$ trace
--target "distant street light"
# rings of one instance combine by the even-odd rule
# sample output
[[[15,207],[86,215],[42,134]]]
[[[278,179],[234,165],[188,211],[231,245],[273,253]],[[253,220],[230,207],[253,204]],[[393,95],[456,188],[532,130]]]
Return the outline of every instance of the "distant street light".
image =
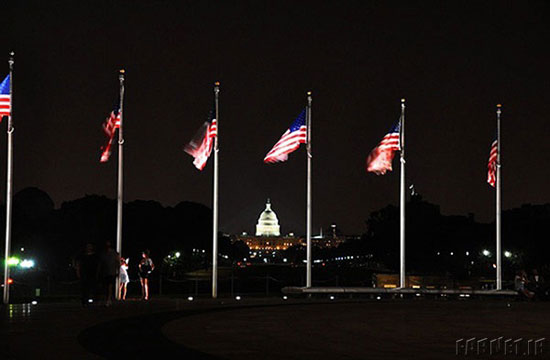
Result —
[[[505,257],[510,258],[512,255],[512,253],[508,251],[505,251],[504,253]]]
[[[16,266],[20,263],[20,259],[16,257],[10,257],[7,262],[8,264],[8,266]]]
[[[482,252],[483,255],[486,256],[490,256],[490,254],[489,250],[484,249]]]
[[[29,269],[34,267],[35,266],[35,262],[33,260],[29,259],[25,259],[19,263],[19,266],[24,269]]]

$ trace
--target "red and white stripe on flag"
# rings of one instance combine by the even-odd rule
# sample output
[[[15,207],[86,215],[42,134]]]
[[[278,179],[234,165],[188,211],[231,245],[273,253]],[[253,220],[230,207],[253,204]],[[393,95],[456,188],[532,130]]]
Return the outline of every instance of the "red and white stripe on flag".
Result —
[[[113,110],[110,114],[108,118],[107,118],[102,126],[104,132],[108,139],[108,144],[102,147],[102,152],[100,160],[103,163],[108,161],[110,157],[111,153],[111,149],[115,134],[117,128],[120,128],[120,111]]]
[[[496,183],[496,169],[497,165],[498,145],[498,141],[496,140],[492,143],[488,164],[488,173],[487,182],[493,187],[495,187]]]
[[[392,171],[392,162],[396,151],[400,151],[400,135],[399,128],[397,127],[387,134],[386,134],[378,146],[371,151],[367,158],[367,172],[372,172],[378,175],[383,175],[388,171]]]
[[[280,139],[268,153],[265,157],[264,160],[265,163],[281,162],[288,160],[288,155],[294,151],[299,148],[300,144],[307,142],[307,128],[304,124],[296,131],[290,132],[292,131],[288,130],[284,133]]]
[[[102,147],[102,152],[101,156],[100,161],[101,162],[103,163],[108,161],[110,157],[111,153],[111,148],[113,140],[114,137],[110,137],[108,142],[106,146]]]
[[[115,113],[113,110],[110,115],[105,121],[103,125],[103,129],[107,137],[113,137],[115,132],[117,128],[120,128],[120,112]]]
[[[10,81],[11,75],[8,74],[4,80],[0,84],[0,122],[4,116],[11,116],[11,96]]]
[[[2,119],[2,117],[11,115],[11,96],[10,94],[4,95],[6,94],[0,94],[0,122]]]
[[[282,162],[288,160],[288,155],[299,148],[300,144],[307,143],[306,109],[303,109],[295,120],[274,146],[267,154],[264,159],[264,163],[269,163]]]
[[[217,135],[217,123],[216,119],[212,119],[211,123],[206,122],[205,125],[204,133],[202,137],[202,141],[198,145],[193,141],[186,145],[184,151],[190,155],[194,157],[193,163],[198,170],[202,170],[205,166],[211,154],[214,144],[214,140]]]

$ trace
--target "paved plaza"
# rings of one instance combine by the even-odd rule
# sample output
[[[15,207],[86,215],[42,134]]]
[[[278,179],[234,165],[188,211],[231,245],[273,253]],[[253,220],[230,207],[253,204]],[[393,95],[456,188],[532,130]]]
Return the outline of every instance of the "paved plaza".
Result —
[[[456,358],[456,339],[478,338],[550,339],[550,302],[524,302],[512,300],[468,299],[337,299],[322,298],[285,300],[281,298],[197,300],[158,298],[148,302],[132,300],[109,307],[95,306],[83,308],[75,302],[61,303],[16,304],[3,308],[1,335],[7,346],[2,346],[0,359],[86,359],[146,357],[152,359],[174,358],[187,359],[436,359]],[[548,340],[543,346],[544,354],[532,358],[547,358]]]

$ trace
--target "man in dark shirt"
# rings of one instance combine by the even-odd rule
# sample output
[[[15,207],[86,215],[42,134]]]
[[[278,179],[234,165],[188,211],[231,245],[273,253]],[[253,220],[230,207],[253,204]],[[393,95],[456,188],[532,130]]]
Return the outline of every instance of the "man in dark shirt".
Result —
[[[114,288],[115,284],[120,268],[120,257],[118,253],[111,247],[111,243],[107,240],[104,251],[100,254],[99,261],[99,273],[101,277],[105,292],[105,306],[111,306],[114,299]]]
[[[89,243],[85,245],[85,250],[78,256],[76,267],[77,276],[80,280],[81,284],[81,301],[83,306],[87,306],[90,299],[93,299],[97,281],[98,261],[98,257],[95,251],[93,244]]]

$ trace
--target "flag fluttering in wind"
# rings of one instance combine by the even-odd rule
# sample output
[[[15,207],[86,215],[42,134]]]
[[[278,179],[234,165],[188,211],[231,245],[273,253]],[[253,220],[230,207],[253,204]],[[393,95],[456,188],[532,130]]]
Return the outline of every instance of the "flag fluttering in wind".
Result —
[[[184,147],[184,151],[193,157],[195,157],[193,163],[198,170],[202,170],[205,166],[211,154],[214,144],[214,140],[217,135],[217,122],[212,113],[208,116],[211,120],[205,122],[191,141]]]
[[[4,116],[10,116],[11,110],[11,106],[10,81],[10,75],[7,75],[5,79],[0,83],[0,122]]]
[[[491,147],[489,159],[488,164],[488,175],[487,182],[491,185],[489,186],[495,187],[496,183],[496,169],[497,165],[498,145],[498,140],[494,140]]]
[[[282,162],[288,160],[288,155],[299,148],[300,144],[307,142],[306,110],[306,109],[304,109],[298,116],[288,130],[284,133],[280,139],[264,158],[264,162],[267,163]]]
[[[373,172],[378,175],[383,175],[388,171],[392,171],[392,161],[395,155],[395,152],[401,150],[400,143],[400,133],[401,123],[399,120],[392,128],[389,133],[385,135],[381,142],[369,153],[367,160],[367,172]]]
[[[102,152],[100,160],[101,163],[107,162],[109,160],[111,153],[111,148],[113,141],[114,137],[110,137],[106,145],[101,147]]]
[[[102,152],[100,162],[106,162],[109,160],[111,153],[111,148],[117,128],[120,128],[120,110],[118,104],[110,114],[108,118],[107,118],[102,126],[104,132],[108,139],[108,143],[102,147]]]

